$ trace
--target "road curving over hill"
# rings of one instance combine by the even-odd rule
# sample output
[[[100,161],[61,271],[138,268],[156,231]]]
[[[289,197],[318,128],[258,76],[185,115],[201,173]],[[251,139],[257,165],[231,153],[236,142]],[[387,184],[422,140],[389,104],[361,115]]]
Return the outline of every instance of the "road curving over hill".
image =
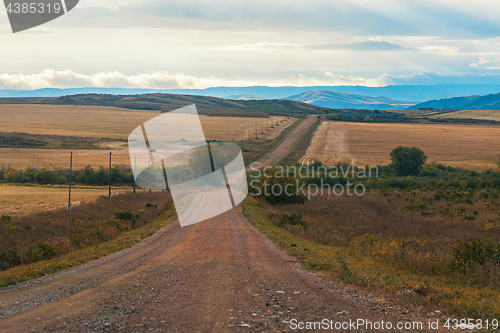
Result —
[[[249,224],[239,207],[207,221],[183,228],[176,222],[162,229],[152,236],[130,248],[77,267],[38,279],[0,289],[0,332],[118,332],[283,332],[290,331],[301,322],[321,321],[344,326],[338,331],[373,331],[368,328],[351,326],[359,320],[389,323],[395,327],[399,323],[421,322],[426,332],[427,319],[418,319],[411,313],[401,311],[382,302],[346,290],[330,282],[326,282],[303,270],[297,262],[274,245]],[[284,151],[291,143],[286,140],[277,150]],[[274,153],[266,162],[270,163],[277,158]],[[392,331],[413,331],[401,329]]]

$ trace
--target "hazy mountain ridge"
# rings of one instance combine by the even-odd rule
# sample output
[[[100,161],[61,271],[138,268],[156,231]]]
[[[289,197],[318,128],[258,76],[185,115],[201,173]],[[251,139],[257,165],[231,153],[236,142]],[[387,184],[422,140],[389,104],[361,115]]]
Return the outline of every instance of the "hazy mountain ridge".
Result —
[[[260,96],[249,94],[239,94],[237,95],[232,95],[224,97],[223,98],[223,99],[234,100],[264,100],[268,99]]]
[[[216,87],[204,89],[136,89],[114,88],[76,88],[62,89],[50,88],[28,91],[24,90],[0,89],[0,97],[59,97],[67,95],[87,94],[136,95],[140,94],[161,93],[221,97],[245,94],[259,96],[266,99],[281,99],[291,96],[298,95],[313,90],[324,90],[374,97],[382,96],[399,101],[412,101],[416,103],[430,100],[464,96],[483,95],[492,94],[500,92],[500,85],[470,84],[445,84],[441,85],[396,85],[380,87],[352,86],[320,86],[300,87],[288,86],[274,87],[264,86],[242,87]]]
[[[481,96],[458,97],[436,100],[432,100],[420,103],[411,108],[418,108],[431,107],[435,109],[451,108],[456,109],[500,109],[500,93]]]
[[[405,109],[415,104],[414,102],[402,101],[397,101],[383,96],[375,97],[361,95],[341,93],[330,91],[323,91],[313,90],[297,95],[287,97],[286,99],[298,101],[322,107],[337,109]]]

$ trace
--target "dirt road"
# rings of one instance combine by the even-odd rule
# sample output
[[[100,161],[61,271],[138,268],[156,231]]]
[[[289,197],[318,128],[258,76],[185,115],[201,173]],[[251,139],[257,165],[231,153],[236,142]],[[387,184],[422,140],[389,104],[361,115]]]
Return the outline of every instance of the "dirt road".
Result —
[[[353,165],[357,162],[350,154],[348,140],[348,130],[343,122],[322,122],[315,133],[310,145],[306,151],[305,156],[298,162],[301,164],[311,164],[316,160],[320,161],[325,165],[331,166],[341,162]]]
[[[257,167],[262,168],[270,165],[276,161],[282,156],[290,149],[292,145],[309,126],[313,122],[318,118],[314,115],[310,115],[310,116],[296,127],[285,139],[279,147],[270,153],[262,159]]]
[[[117,332],[143,332],[147,331],[170,332],[229,332],[290,331],[297,322],[332,320],[345,326],[340,331],[372,331],[363,327],[355,329],[349,321],[365,320],[390,322],[394,327],[399,322],[411,322],[416,319],[410,314],[353,293],[349,293],[335,285],[321,280],[301,269],[294,259],[277,248],[246,221],[239,206],[232,211],[198,224],[183,228],[176,222],[131,248],[62,272],[24,283],[0,289],[0,332]],[[422,321],[425,329],[427,321]]]

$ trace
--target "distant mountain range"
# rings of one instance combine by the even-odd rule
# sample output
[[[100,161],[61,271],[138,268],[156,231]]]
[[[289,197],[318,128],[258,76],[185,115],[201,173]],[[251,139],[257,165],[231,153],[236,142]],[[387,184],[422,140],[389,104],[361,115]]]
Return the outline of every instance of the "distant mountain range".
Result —
[[[233,100],[264,100],[268,99],[260,96],[259,96],[248,94],[241,94],[237,95],[234,95],[223,97],[224,99]]]
[[[266,99],[284,99],[288,97],[302,94],[309,91],[333,91],[339,93],[360,95],[372,97],[382,96],[397,101],[410,101],[416,103],[430,100],[466,96],[494,94],[500,92],[500,85],[468,84],[446,85],[405,85],[380,87],[346,86],[282,87],[257,86],[251,87],[217,87],[205,89],[133,89],[111,88],[100,88],[42,89],[29,91],[25,90],[0,89],[0,97],[59,97],[67,95],[86,94],[138,95],[138,94],[161,93],[219,97],[222,98],[237,95],[251,95]]]
[[[500,109],[500,93],[495,94],[491,94],[483,96],[479,96],[459,97],[436,100],[431,100],[426,102],[420,103],[412,107],[412,109],[423,108],[428,108],[441,109],[445,108],[460,109]]]
[[[287,105],[301,113],[305,113],[309,111],[320,112],[320,108],[355,109],[414,109],[423,107],[465,109],[500,109],[500,85],[455,85],[411,86],[364,87],[360,86],[352,87],[345,86],[331,87],[244,87],[236,88],[222,87],[199,90],[164,90],[142,89],[100,88],[44,89],[30,91],[16,90],[0,90],[0,104],[11,103],[28,103],[104,105],[99,96],[107,96],[105,105],[138,109],[158,110],[170,106],[186,105],[187,102],[199,104],[203,108],[211,109],[214,101],[218,108],[241,108],[247,110],[252,107],[257,111],[271,111],[265,109],[273,99],[279,102],[271,105],[272,112],[280,112],[278,105]]]
[[[301,94],[287,97],[286,100],[292,100],[310,104],[317,106],[336,109],[379,109],[383,110],[390,109],[405,109],[415,104],[414,102],[402,101],[398,101],[385,97],[374,97],[361,95],[341,93],[330,91],[308,91]]]

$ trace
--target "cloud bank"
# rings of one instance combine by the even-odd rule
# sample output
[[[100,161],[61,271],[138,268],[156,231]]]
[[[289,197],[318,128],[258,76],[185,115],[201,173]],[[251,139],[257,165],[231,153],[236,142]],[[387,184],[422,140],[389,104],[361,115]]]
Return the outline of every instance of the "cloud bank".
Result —
[[[199,77],[178,73],[173,74],[165,71],[158,71],[133,75],[126,75],[117,71],[111,72],[102,72],[90,75],[76,73],[70,70],[58,71],[50,68],[39,73],[33,74],[0,74],[0,89],[33,90],[47,88],[72,88],[95,87],[125,88],[164,89],[203,89],[215,87],[284,86],[362,86],[375,87],[391,85],[422,85],[445,84],[498,84],[500,80],[500,75],[492,74],[483,74],[441,75],[434,73],[419,73],[396,76],[385,73],[373,78],[366,78],[359,76],[350,76],[326,72],[319,78],[300,75],[290,76],[282,80],[261,80],[257,81],[238,79],[227,79],[220,77]]]

